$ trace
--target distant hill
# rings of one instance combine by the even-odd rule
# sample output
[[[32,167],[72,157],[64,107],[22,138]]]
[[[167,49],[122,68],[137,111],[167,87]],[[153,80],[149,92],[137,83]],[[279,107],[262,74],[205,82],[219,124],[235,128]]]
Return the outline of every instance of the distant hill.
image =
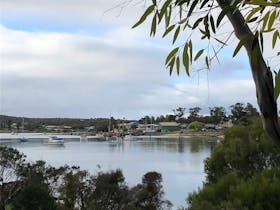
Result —
[[[56,126],[71,126],[73,129],[78,130],[93,126],[97,128],[97,130],[104,130],[108,125],[109,119],[107,118],[92,118],[88,119],[66,118],[35,118],[19,117],[3,115],[0,115],[0,129],[9,129],[9,130],[16,127],[18,129],[22,128],[22,127],[24,123],[24,129],[29,131],[40,130],[49,125]],[[113,118],[111,118],[111,124],[114,125],[121,120],[116,120]]]

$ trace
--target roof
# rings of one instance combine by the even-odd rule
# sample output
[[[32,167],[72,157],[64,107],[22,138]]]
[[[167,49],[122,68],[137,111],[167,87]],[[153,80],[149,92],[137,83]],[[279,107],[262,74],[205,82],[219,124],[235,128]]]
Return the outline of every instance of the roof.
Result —
[[[175,122],[159,122],[159,125],[162,126],[172,126],[176,127],[179,126],[179,123]]]

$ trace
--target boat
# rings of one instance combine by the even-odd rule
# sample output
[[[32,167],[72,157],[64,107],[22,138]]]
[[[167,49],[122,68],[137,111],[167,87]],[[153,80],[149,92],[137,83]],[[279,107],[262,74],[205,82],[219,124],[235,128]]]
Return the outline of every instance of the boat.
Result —
[[[63,145],[64,143],[64,139],[56,136],[50,136],[48,139],[47,143],[46,141],[47,144],[58,145]]]
[[[80,137],[80,141],[88,141],[88,138],[86,134],[82,134]]]
[[[137,137],[130,134],[125,135],[123,138],[125,141],[130,141],[137,140]]]
[[[23,143],[28,141],[28,138],[27,138],[23,136],[19,138],[20,142],[24,142]],[[24,126],[25,122],[24,124],[24,118],[22,118],[21,132],[22,133],[24,133]]]
[[[112,137],[107,137],[107,141],[110,143],[120,143],[121,141],[121,139],[117,136],[110,136]]]
[[[22,138],[19,138],[20,142],[25,143],[23,142],[28,142],[28,138],[24,137],[20,137]]]

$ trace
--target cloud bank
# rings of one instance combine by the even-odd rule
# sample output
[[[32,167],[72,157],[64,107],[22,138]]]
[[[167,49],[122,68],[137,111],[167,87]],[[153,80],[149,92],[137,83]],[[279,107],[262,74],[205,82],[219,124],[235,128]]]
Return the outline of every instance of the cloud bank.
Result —
[[[133,30],[129,28],[137,20],[143,11],[143,7],[138,5],[131,5],[122,10],[116,9],[110,10],[104,14],[105,11],[125,1],[99,1],[82,0],[78,2],[74,0],[49,1],[27,0],[22,1],[14,0],[7,1],[0,0],[4,24],[0,25],[0,41],[1,47],[0,80],[0,112],[3,114],[34,117],[77,117],[81,118],[114,116],[120,118],[137,119],[145,115],[158,115],[168,113],[173,109],[179,106],[189,108],[195,106],[200,106],[206,114],[209,106],[228,106],[238,101],[256,103],[254,86],[250,73],[249,66],[242,53],[235,59],[231,59],[232,49],[226,50],[220,55],[221,64],[213,64],[211,71],[192,71],[189,79],[183,72],[178,78],[175,74],[170,77],[164,65],[165,57],[171,48],[169,43],[159,39],[149,39],[147,25]],[[75,31],[70,30],[71,26]]]

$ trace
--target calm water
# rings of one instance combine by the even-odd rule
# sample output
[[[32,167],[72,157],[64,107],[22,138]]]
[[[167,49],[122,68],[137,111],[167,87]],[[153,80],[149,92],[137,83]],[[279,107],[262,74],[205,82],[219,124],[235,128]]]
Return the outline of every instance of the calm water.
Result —
[[[137,183],[141,182],[142,175],[149,171],[156,171],[161,173],[163,177],[163,185],[166,197],[173,203],[175,208],[181,205],[187,206],[185,200],[188,193],[197,189],[202,183],[205,178],[203,171],[203,160],[209,156],[212,149],[217,142],[209,139],[191,138],[182,140],[175,139],[145,139],[134,141],[126,141],[120,144],[114,143],[89,141],[85,142],[67,140],[63,147],[46,145],[40,142],[10,143],[1,143],[18,149],[22,152],[27,155],[27,160],[33,161],[39,159],[44,160],[48,163],[54,166],[59,166],[67,164],[72,165],[78,165],[83,169],[89,170],[92,174],[98,171],[98,165],[105,171],[119,168],[123,171],[127,183],[131,186]]]

